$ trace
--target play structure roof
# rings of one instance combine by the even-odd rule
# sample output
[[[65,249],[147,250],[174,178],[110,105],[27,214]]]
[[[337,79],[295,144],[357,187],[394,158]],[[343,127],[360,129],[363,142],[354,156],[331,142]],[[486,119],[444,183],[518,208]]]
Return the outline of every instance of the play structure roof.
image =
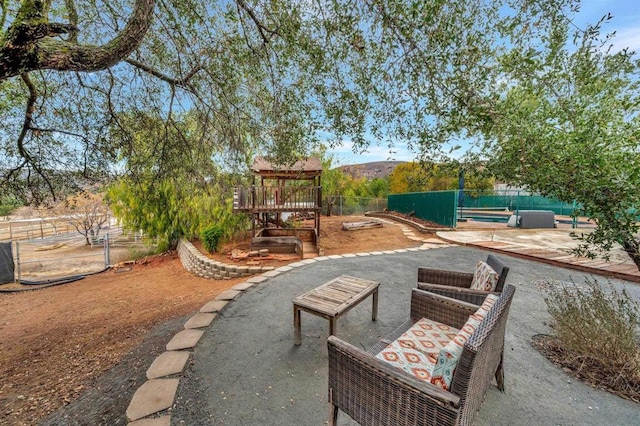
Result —
[[[264,176],[285,177],[303,177],[318,176],[322,174],[322,165],[320,159],[316,157],[310,157],[306,159],[298,161],[291,165],[278,165],[268,161],[262,157],[256,157],[251,171],[255,174]]]

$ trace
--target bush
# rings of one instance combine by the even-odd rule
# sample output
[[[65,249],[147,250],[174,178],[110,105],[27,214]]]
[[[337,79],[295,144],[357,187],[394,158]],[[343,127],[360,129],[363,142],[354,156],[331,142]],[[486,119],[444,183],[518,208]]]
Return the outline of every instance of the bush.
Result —
[[[16,209],[22,205],[19,201],[11,197],[6,196],[1,198],[0,199],[0,216],[7,216],[13,213]]]
[[[218,225],[212,225],[203,231],[200,236],[203,246],[206,251],[210,253],[214,253],[218,248],[224,234],[223,228]]]
[[[626,290],[618,291],[609,283],[608,290],[604,291],[601,285],[593,279],[586,279],[586,286],[579,286],[574,283],[550,282],[545,299],[548,309],[554,320],[554,328],[565,359],[562,363],[574,371],[580,377],[595,385],[604,387],[616,393],[637,401],[640,396],[640,349],[638,345],[638,330],[640,326],[640,308],[638,304]]]

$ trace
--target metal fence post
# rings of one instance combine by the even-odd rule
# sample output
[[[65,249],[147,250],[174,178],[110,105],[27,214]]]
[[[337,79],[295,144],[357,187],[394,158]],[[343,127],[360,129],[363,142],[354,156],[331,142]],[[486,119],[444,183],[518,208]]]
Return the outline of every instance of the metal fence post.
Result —
[[[109,267],[110,263],[109,241],[109,232],[104,235],[103,241],[104,251],[105,265],[105,269]]]
[[[460,197],[464,195],[464,190],[459,190],[459,189],[454,192],[453,208],[452,223],[451,227],[456,228],[458,221],[461,217],[462,213],[462,208],[463,202],[460,201]]]
[[[15,282],[20,283],[21,281],[21,277],[20,262],[19,245],[19,241],[15,241],[16,253],[16,257],[17,277],[17,281]]]

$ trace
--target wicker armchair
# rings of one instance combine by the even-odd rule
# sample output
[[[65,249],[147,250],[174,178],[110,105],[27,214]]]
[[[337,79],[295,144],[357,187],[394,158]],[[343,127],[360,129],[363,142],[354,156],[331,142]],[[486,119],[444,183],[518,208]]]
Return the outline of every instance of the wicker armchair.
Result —
[[[434,293],[479,305],[483,302],[489,292],[470,289],[474,274],[468,273],[426,268],[418,268],[418,272],[417,285],[419,289],[429,291]],[[499,277],[495,291],[490,293],[498,295],[502,292],[507,275],[509,271],[509,267],[505,266],[499,259],[490,254],[487,258],[486,263],[490,266],[498,273]]]
[[[477,329],[465,344],[454,374],[450,390],[446,391],[426,381],[419,380],[401,369],[394,367],[374,356],[388,344],[383,341],[366,352],[331,335],[328,340],[328,356],[329,360],[328,379],[330,410],[329,425],[336,425],[339,409],[362,425],[464,425],[471,424],[494,377],[500,389],[504,391],[502,366],[505,331],[508,313],[515,289],[512,285],[507,285],[498,300]],[[414,288],[412,292],[410,318],[389,336],[392,341],[397,338],[415,322],[424,317],[458,328],[462,327],[470,314],[474,313],[478,306]]]

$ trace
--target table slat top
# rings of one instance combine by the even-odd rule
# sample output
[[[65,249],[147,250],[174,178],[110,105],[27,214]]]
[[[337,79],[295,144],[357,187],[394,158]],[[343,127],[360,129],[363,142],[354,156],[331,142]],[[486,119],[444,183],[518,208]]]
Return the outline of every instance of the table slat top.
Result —
[[[374,292],[379,286],[379,282],[372,281],[346,275],[342,275],[314,289],[299,296],[293,300],[294,305],[309,308],[328,315],[337,315],[353,305],[364,299]]]

